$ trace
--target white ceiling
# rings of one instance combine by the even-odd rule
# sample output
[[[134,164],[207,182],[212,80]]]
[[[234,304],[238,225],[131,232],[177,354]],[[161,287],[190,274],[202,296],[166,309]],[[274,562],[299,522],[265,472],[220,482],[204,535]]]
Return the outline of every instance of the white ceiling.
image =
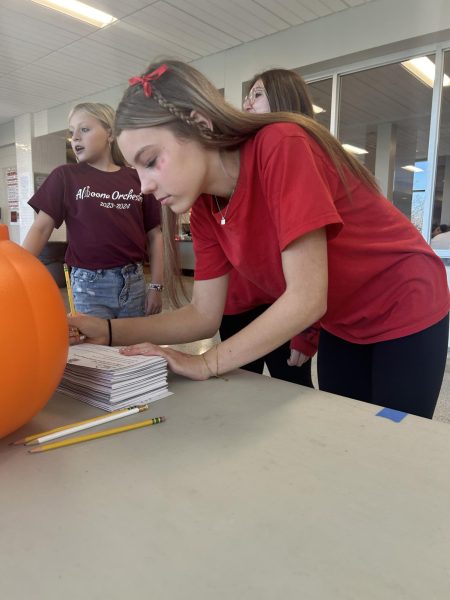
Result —
[[[192,61],[242,44],[374,0],[93,0],[84,0],[89,4],[116,17],[118,21],[110,26],[99,29],[26,0],[0,0],[0,125],[19,115],[42,110],[119,85],[125,85],[130,76],[142,71],[155,58],[164,55]]]

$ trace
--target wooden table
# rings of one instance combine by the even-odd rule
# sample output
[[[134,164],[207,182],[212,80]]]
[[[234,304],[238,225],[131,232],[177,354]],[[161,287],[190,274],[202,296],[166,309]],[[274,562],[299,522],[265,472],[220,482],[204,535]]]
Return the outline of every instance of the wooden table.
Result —
[[[225,379],[197,382],[171,377],[170,387],[176,394],[151,405],[149,412],[131,417],[127,422],[165,414],[167,423],[33,456],[23,447],[7,446],[12,439],[99,414],[97,410],[59,394],[31,423],[0,443],[0,590],[4,600],[251,600],[379,600],[450,599],[450,427],[446,424],[408,416],[399,423],[377,416],[377,407],[237,370]]]

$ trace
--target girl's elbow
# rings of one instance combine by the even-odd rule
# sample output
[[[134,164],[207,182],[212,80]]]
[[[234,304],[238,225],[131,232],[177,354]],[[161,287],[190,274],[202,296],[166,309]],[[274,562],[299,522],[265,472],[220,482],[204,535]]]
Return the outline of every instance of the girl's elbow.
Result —
[[[324,290],[315,297],[315,301],[312,307],[312,311],[314,320],[314,322],[318,321],[324,316],[327,311],[327,294]]]
[[[316,315],[314,318],[314,322],[318,321],[326,314],[327,310],[327,302],[326,298],[325,298],[316,305]]]
[[[205,338],[211,338],[215,336],[219,329],[221,322],[221,320],[217,321],[213,320],[215,321],[205,324],[206,333]]]
[[[211,338],[215,336],[219,329],[221,324],[222,318],[222,313],[213,315],[209,315],[202,312],[201,314],[197,313],[195,322],[198,329],[198,334],[202,334],[202,339]]]

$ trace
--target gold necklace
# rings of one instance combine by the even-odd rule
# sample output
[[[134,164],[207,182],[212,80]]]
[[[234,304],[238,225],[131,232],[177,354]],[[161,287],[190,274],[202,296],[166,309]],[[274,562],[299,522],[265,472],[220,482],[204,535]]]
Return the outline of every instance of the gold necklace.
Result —
[[[236,186],[235,186],[232,191],[228,201],[228,203],[226,207],[225,213],[224,215],[220,207],[220,205],[218,199],[216,195],[213,195],[213,197],[217,206],[217,208],[221,216],[220,225],[224,226],[226,223],[226,218],[231,201],[236,188]]]
[[[217,208],[221,216],[220,225],[223,226],[226,224],[226,218],[231,201],[236,189],[239,177],[237,177],[236,182],[229,197],[227,206],[224,215],[222,212],[217,196],[213,195]],[[224,173],[228,178],[233,179],[226,169],[222,159],[221,153],[219,150],[219,161],[222,169]]]

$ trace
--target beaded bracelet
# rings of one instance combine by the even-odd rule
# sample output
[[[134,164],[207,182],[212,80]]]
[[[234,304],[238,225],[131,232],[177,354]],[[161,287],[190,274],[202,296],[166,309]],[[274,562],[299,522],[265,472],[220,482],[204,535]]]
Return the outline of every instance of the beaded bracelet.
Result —
[[[206,366],[208,371],[212,377],[219,378],[219,370],[218,349],[218,344],[215,344],[214,348],[216,351],[216,373],[213,372],[209,366],[205,356],[206,352],[201,354],[201,356]]]
[[[147,290],[152,290],[159,291],[159,292],[163,291],[164,287],[162,284],[154,283],[149,283],[147,286]]]
[[[205,353],[202,353],[201,356],[206,366],[209,373],[212,377],[215,377],[215,374],[213,372],[210,368],[207,362],[205,355]]]

